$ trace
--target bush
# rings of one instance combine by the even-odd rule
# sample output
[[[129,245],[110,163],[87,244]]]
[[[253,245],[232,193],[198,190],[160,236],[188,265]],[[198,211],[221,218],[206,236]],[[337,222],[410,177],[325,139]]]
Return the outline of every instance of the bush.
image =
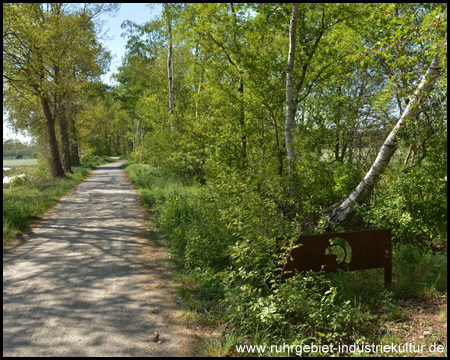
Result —
[[[31,176],[26,174],[22,174],[14,176],[10,183],[11,187],[15,187],[22,186],[30,182],[31,180]]]
[[[441,250],[447,246],[447,227],[446,174],[435,170],[431,164],[424,164],[422,168],[414,168],[406,175],[400,172],[392,172],[387,174],[382,178],[373,198],[373,202],[360,207],[360,211],[365,221],[369,222],[376,228],[392,228],[394,242],[417,244],[429,249],[437,248]]]
[[[141,189],[141,202],[153,209],[157,225],[162,229],[165,234],[172,253],[177,256],[177,263],[187,269],[194,269],[198,267],[209,267],[218,270],[228,265],[228,246],[232,238],[225,224],[220,219],[216,205],[208,199],[207,195],[196,187],[186,185],[190,181],[183,181],[182,177],[174,175],[170,176],[163,171],[146,165],[131,164],[127,168],[131,182]]]
[[[326,196],[337,197],[348,190],[357,177],[358,170],[349,165],[338,164],[327,169],[321,168],[318,172],[342,174],[334,177],[333,187],[327,189],[328,179],[322,179],[309,183],[303,183],[298,179],[297,188],[302,191],[291,204],[285,192],[286,187],[277,175],[263,170],[250,172],[245,175],[225,169],[216,169],[216,179],[201,187],[182,177],[142,164],[132,164],[127,167],[132,183],[141,188],[141,201],[153,210],[158,227],[164,235],[175,263],[179,266],[182,285],[180,294],[191,309],[207,316],[214,324],[225,322],[231,326],[232,341],[272,344],[282,341],[292,344],[303,344],[306,340],[318,343],[361,341],[373,335],[373,328],[379,324],[369,310],[383,313],[383,319],[396,319],[406,316],[395,303],[395,297],[421,293],[425,295],[446,289],[446,258],[419,251],[416,245],[406,248],[394,246],[393,262],[395,286],[384,290],[382,272],[358,272],[318,275],[311,273],[297,274],[282,282],[279,270],[285,260],[277,256],[277,238],[290,239],[302,233],[310,218],[318,217],[322,207],[314,202]],[[288,249],[293,244],[287,241]],[[404,226],[401,231],[409,230]]]
[[[281,283],[279,277],[276,251],[276,239],[280,237],[290,237],[298,233],[298,224],[284,216],[280,206],[285,197],[282,186],[275,186],[276,182],[244,181],[236,174],[232,176],[228,175],[225,182],[220,177],[206,188],[189,185],[181,178],[143,164],[132,164],[127,167],[131,182],[141,188],[141,201],[152,208],[157,225],[163,233],[175,262],[183,273],[184,286],[182,293],[186,301],[193,306],[201,306],[188,294],[195,294],[196,298],[212,301],[217,308],[224,308],[225,320],[234,325],[240,335],[263,336],[274,341],[283,338],[299,342],[311,338],[321,341],[337,341],[348,337],[357,321],[362,315],[359,310],[352,308],[349,301],[339,297],[336,289],[329,280],[313,274],[297,275]]]
[[[331,285],[331,281],[310,272],[303,274],[298,274],[288,279],[270,293],[265,294],[258,288],[243,284],[238,287],[231,287],[226,294],[225,302],[228,306],[228,320],[240,329],[241,333],[254,335],[255,331],[265,332],[267,341],[277,342],[282,338],[292,343],[301,343],[308,339],[314,339],[315,343],[344,341],[349,339],[356,328],[361,326],[358,323],[364,315],[357,309],[352,308],[349,301],[344,301],[339,297],[337,289]]]

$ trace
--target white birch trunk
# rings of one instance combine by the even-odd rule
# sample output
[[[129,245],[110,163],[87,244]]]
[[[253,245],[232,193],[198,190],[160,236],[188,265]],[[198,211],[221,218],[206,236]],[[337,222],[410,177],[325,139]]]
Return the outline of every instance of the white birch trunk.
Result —
[[[168,20],[169,37],[168,52],[168,70],[169,92],[169,104],[170,120],[171,132],[173,136],[174,130],[173,122],[174,106],[173,82],[173,70],[172,47],[172,36],[170,20]]]
[[[285,130],[285,140],[288,164],[289,178],[292,179],[293,173],[293,161],[295,157],[293,146],[292,128],[295,114],[295,108],[293,98],[293,73],[295,57],[296,41],[296,25],[298,13],[298,3],[293,3],[292,8],[292,15],[290,24],[289,39],[290,38],[288,59],[286,69],[286,107]],[[292,192],[292,187],[290,187],[290,192]]]
[[[416,116],[420,111],[420,105],[427,93],[431,91],[435,82],[439,79],[442,68],[440,62],[440,58],[434,58],[423,79],[416,90],[399,120],[383,144],[374,163],[364,178],[350,195],[341,203],[335,204],[334,208],[328,218],[330,224],[344,224],[355,214],[355,205],[360,204],[368,197],[376,185],[380,177],[384,172],[390,161],[397,147],[398,140],[397,135],[399,131],[405,123],[405,119],[409,117]]]
[[[132,116],[131,118],[132,134],[132,141],[133,149],[133,153],[135,153],[136,143],[135,135],[135,131],[134,120]]]
[[[172,45],[172,37],[171,20],[170,9],[168,8],[169,4],[163,4],[167,22],[168,30],[168,55],[167,60],[168,72],[169,94],[169,116],[172,139],[173,142],[174,128],[173,118],[174,110],[174,97],[173,74],[173,58],[172,54],[173,50]]]

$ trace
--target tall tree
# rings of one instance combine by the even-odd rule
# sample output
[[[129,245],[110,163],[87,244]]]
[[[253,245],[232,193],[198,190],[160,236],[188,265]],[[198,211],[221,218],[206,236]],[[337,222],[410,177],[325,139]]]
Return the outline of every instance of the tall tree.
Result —
[[[298,13],[298,3],[292,3],[292,14],[289,32],[289,50],[288,59],[286,67],[286,106],[285,129],[285,139],[288,164],[289,177],[292,181],[293,172],[293,162],[295,158],[293,145],[292,128],[294,120],[296,108],[294,104],[293,93],[293,74],[295,58],[296,40],[296,29]],[[290,184],[290,192],[292,192],[292,182]]]
[[[347,56],[354,46],[350,42],[347,35],[349,31],[346,24],[350,19],[354,19],[359,10],[359,5],[337,4],[293,4],[289,34],[289,54],[286,69],[286,104],[285,127],[285,138],[289,175],[291,185],[289,191],[292,195],[292,179],[294,175],[294,166],[295,153],[293,127],[298,108],[303,108],[314,88],[318,86],[331,76],[336,73],[335,67]],[[297,45],[300,51],[295,51]],[[298,62],[298,66],[293,65]],[[305,114],[302,114],[303,119]]]
[[[55,87],[54,76],[51,72],[51,60],[48,55],[48,44],[52,44],[52,36],[55,32],[55,20],[58,10],[57,6],[49,6],[46,11],[41,4],[3,4],[4,21],[3,52],[4,66],[3,77],[6,82],[6,93],[20,93],[35,96],[41,105],[43,110],[50,153],[49,163],[52,176],[59,177],[65,175],[61,163],[55,129],[56,115],[52,110],[52,91]],[[8,102],[5,107],[8,108]]]
[[[80,90],[82,82],[97,77],[105,70],[109,60],[109,56],[97,41],[92,19],[104,11],[110,11],[113,7],[95,4],[86,4],[82,9],[62,3],[50,4],[4,4],[3,45],[4,70],[3,75],[6,96],[4,102],[6,109],[12,109],[16,106],[13,99],[19,99],[22,104],[31,99],[40,105],[43,116],[35,116],[44,121],[49,150],[49,161],[51,174],[55,177],[63,176],[65,170],[70,171],[71,166],[67,112],[70,108],[68,101],[72,94]],[[62,146],[59,147],[55,129],[58,123]]]
[[[237,122],[235,126],[239,144],[233,152],[237,163],[241,169],[246,168],[248,163],[248,150],[247,121],[245,111],[245,97],[244,88],[246,76],[244,46],[247,42],[245,30],[245,19],[242,15],[247,5],[229,3],[231,4],[197,4],[188,6],[187,11],[195,12],[195,16],[190,17],[193,23],[192,30],[196,33],[197,49],[208,57],[204,65],[210,69],[209,73],[210,77],[217,76],[214,83],[211,78],[211,86],[221,87],[221,91],[226,92],[229,96],[233,97],[233,101],[227,101],[226,108],[232,120]],[[226,110],[222,109],[222,117]]]
[[[172,29],[172,17],[170,4],[166,3],[163,4],[164,10],[164,16],[166,20],[167,24],[167,38],[168,36],[167,44],[168,50],[167,61],[169,92],[169,113],[171,133],[172,137],[172,141],[174,141],[174,82],[173,75],[174,77],[173,66],[173,52]]]

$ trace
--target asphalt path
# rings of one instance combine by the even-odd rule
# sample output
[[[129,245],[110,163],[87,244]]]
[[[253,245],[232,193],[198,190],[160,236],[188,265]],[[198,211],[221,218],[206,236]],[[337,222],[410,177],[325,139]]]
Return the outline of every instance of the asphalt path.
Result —
[[[120,167],[122,160],[95,168],[90,176],[65,197],[18,242],[3,254],[3,356],[190,356],[193,342],[190,331],[181,324],[178,316],[180,312],[174,300],[174,290],[167,273],[163,249],[157,248],[143,234],[148,232],[143,223],[143,211],[138,202],[138,197]]]

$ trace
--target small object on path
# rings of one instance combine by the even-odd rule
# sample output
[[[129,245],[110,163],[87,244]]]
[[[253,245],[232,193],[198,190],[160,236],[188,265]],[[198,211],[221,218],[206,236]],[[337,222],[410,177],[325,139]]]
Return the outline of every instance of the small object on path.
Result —
[[[153,341],[156,342],[158,342],[159,338],[159,334],[160,333],[156,332],[155,331]]]

